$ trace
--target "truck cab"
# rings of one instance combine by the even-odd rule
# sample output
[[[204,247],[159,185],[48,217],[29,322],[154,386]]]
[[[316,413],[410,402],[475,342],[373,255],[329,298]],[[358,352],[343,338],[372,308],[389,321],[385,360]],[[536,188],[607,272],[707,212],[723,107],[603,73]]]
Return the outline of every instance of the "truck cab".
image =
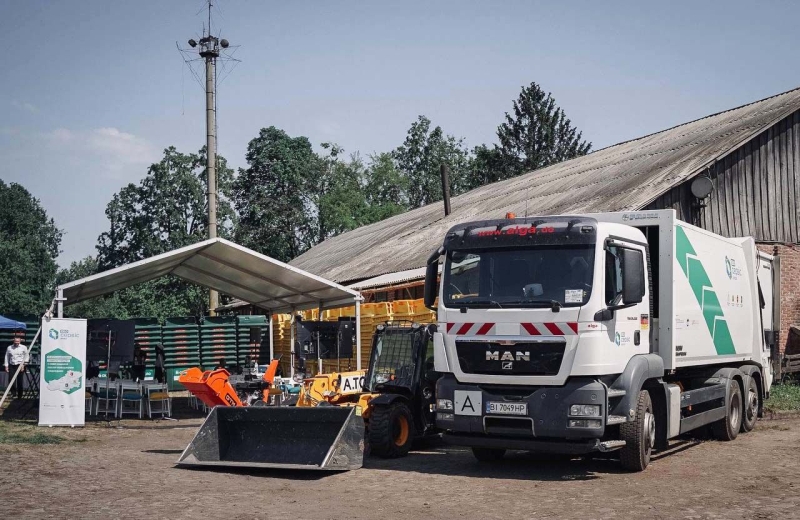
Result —
[[[721,367],[747,360],[750,354],[709,360],[700,355],[676,361],[674,344],[675,308],[670,287],[674,270],[674,211],[658,212],[655,225],[633,226],[620,216],[558,216],[488,220],[461,224],[450,229],[428,262],[425,300],[438,314],[438,332],[434,334],[434,369],[445,375],[437,382],[436,423],[449,443],[471,447],[480,460],[499,458],[508,449],[578,453],[621,450],[631,469],[644,469],[656,444],[680,433],[682,421],[692,415],[681,408],[681,388],[709,389],[727,394],[727,383],[708,381]],[[689,361],[699,366],[714,365],[712,371],[702,370],[689,381],[678,381],[674,364]],[[660,343],[658,308],[667,319],[661,323],[667,341]],[[706,420],[731,411],[715,401],[714,412]],[[761,351],[745,345],[745,352]],[[643,391],[649,395],[642,409]],[[710,311],[698,306],[701,315]]]

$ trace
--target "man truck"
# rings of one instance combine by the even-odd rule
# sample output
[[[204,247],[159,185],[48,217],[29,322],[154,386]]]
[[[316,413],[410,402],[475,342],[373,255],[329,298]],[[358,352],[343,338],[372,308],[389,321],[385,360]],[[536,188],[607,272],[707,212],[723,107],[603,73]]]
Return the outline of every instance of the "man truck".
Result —
[[[429,257],[425,285],[425,303],[438,311],[438,330],[434,335],[434,370],[443,374],[436,385],[436,424],[449,444],[471,447],[477,460],[500,460],[508,449],[575,454],[618,451],[622,466],[633,471],[645,470],[654,449],[666,448],[669,439],[707,425],[716,439],[730,441],[753,428],[771,388],[778,325],[779,259],[758,251],[753,238],[726,238],[678,220],[673,209],[574,216],[515,217],[458,224],[448,231],[441,246]]]

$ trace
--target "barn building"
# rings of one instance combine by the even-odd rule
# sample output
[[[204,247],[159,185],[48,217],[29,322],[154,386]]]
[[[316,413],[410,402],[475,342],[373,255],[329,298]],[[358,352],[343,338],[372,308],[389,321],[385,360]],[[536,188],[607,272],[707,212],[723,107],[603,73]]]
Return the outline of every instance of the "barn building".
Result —
[[[725,236],[753,236],[763,251],[781,256],[781,348],[786,343],[789,326],[800,323],[800,176],[800,88],[603,149],[590,154],[472,190],[452,199],[452,212],[446,217],[441,203],[431,204],[326,240],[292,261],[291,265],[360,290],[374,301],[421,297],[425,261],[433,249],[439,246],[446,231],[456,223],[485,218],[502,218],[508,211],[520,215],[572,214],[607,211],[625,211],[674,208],[680,219]],[[711,193],[700,200],[692,194],[691,185],[701,175],[710,178]]]

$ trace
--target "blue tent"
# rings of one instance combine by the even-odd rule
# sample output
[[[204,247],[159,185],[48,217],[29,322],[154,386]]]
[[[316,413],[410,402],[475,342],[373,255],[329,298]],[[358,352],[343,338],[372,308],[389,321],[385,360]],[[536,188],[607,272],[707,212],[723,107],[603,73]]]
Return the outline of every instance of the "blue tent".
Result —
[[[0,316],[0,329],[25,330],[27,329],[26,324],[24,323],[13,320]]]

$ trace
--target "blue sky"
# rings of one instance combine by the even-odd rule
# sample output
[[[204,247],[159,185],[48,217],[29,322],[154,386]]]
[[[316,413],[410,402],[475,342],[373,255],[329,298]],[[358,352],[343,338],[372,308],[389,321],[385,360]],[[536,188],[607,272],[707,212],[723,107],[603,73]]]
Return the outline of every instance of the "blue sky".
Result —
[[[791,2],[616,2],[330,1],[297,2],[221,0],[214,12],[214,27],[239,48],[235,56],[243,60],[219,87],[219,148],[233,166],[243,166],[246,144],[263,127],[275,125],[294,135],[307,135],[313,143],[336,141],[349,152],[374,153],[399,146],[411,122],[421,113],[471,146],[495,141],[495,130],[522,85],[535,81],[548,90],[597,149],[800,86],[800,38],[796,29],[800,4]],[[186,69],[174,44],[199,36],[205,17],[202,0],[137,2],[0,0],[0,163],[0,180],[22,183],[38,198],[65,233],[60,264],[94,254],[97,236],[109,226],[103,210],[113,194],[129,182],[138,182],[167,145],[190,153],[204,145],[203,92]]]

